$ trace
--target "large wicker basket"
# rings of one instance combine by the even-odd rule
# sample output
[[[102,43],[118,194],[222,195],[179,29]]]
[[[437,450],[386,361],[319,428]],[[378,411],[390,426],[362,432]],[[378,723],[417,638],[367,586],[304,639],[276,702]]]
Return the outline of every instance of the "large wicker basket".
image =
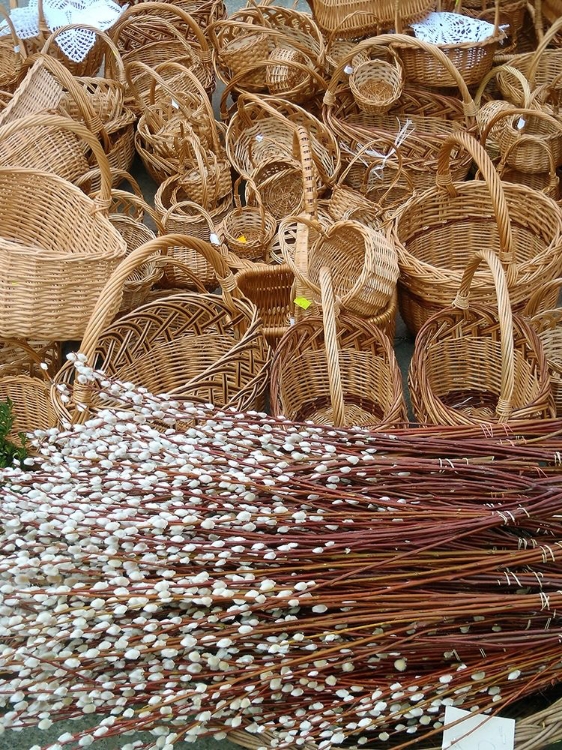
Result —
[[[512,314],[505,276],[499,259],[491,249],[484,249],[476,252],[468,264],[452,307],[445,308],[427,321],[418,334],[409,374],[410,392],[414,413],[420,423],[462,425],[554,417],[556,412],[550,386],[550,379],[544,351],[534,330],[520,316]],[[493,276],[497,293],[497,308],[469,302],[470,287],[475,271],[483,260],[488,264]]]
[[[108,375],[144,386],[153,394],[167,393],[178,399],[246,409],[260,408],[268,379],[270,354],[255,307],[238,294],[234,280],[225,262],[211,245],[195,238],[172,234],[148,242],[126,258],[113,275],[100,295],[81,344],[81,352],[89,363],[94,364]],[[154,300],[111,323],[111,311],[119,306],[124,284],[134,270],[158,252],[164,253],[171,247],[184,246],[200,252],[213,267],[222,288],[222,295],[178,294]],[[53,389],[57,410],[63,418],[81,421],[107,402],[98,399],[94,388],[74,382],[72,401],[69,408],[58,396],[57,387]],[[58,374],[55,383],[72,385],[73,365],[69,361]]]
[[[125,241],[107,219],[111,190],[111,173],[103,150],[96,139],[84,126],[66,118],[50,115],[40,115],[18,120],[0,129],[0,140],[38,125],[58,129],[66,129],[82,138],[96,156],[101,172],[101,188],[99,198],[93,201],[75,186],[55,175],[31,169],[0,167],[1,264],[0,279],[0,337],[57,340],[77,340],[81,338],[101,290],[126,253]]]
[[[323,31],[330,33],[337,30],[338,36],[356,38],[388,29],[394,25],[396,0],[379,0],[375,3],[370,0],[308,0],[313,12],[314,18]],[[407,23],[422,17],[435,5],[431,0],[401,0],[400,5],[401,18]]]
[[[399,285],[401,314],[411,332],[415,333],[431,315],[450,304],[458,289],[464,268],[475,250],[486,246],[497,252],[506,269],[510,297],[515,309],[521,310],[539,285],[559,275],[562,265],[562,219],[557,203],[543,194],[526,186],[500,182],[494,167],[483,148],[467,134],[459,133],[449,137],[441,151],[437,186],[413,197],[396,215],[391,231],[397,243],[401,273]],[[485,180],[481,181],[454,182],[447,167],[450,150],[459,145],[471,152]],[[473,287],[473,299],[491,305],[495,298],[493,280],[489,271],[476,272]]]

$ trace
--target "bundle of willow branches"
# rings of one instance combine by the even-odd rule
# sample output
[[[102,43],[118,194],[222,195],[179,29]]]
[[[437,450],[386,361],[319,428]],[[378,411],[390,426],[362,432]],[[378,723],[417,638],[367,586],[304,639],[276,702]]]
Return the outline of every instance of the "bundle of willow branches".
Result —
[[[87,747],[98,739],[147,729],[154,737],[143,746],[171,750],[176,742],[244,730],[256,737],[255,747],[415,747],[441,730],[446,705],[495,714],[517,699],[562,679],[560,644],[562,507],[562,421],[527,423],[518,431],[426,430],[378,434],[286,422],[258,414],[220,412],[209,407],[180,404],[95,374],[78,359],[75,363],[82,380],[94,380],[112,406],[85,424],[37,435],[33,471],[13,468],[2,470],[0,556],[0,702],[3,728],[49,727],[52,723],[92,714],[105,717],[94,728],[62,734],[52,748]]]

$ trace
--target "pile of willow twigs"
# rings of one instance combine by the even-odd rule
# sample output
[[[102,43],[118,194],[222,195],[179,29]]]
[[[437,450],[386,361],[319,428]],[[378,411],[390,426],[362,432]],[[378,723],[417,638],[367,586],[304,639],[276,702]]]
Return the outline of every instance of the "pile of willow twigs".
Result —
[[[88,714],[105,717],[92,729],[63,734],[51,748],[87,747],[98,739],[144,730],[153,734],[143,746],[170,750],[179,741],[243,730],[256,736],[256,747],[279,747],[331,748],[342,745],[403,748],[437,740],[448,704],[495,715],[520,698],[562,679],[560,641],[562,526],[562,421],[542,421],[508,429],[434,429],[378,434],[286,422],[262,415],[230,413],[155,397],[130,385],[106,381],[77,361],[81,378],[99,380],[112,407],[83,425],[36,435],[37,456],[32,466],[3,470],[0,503],[0,703],[3,728],[40,727]]]

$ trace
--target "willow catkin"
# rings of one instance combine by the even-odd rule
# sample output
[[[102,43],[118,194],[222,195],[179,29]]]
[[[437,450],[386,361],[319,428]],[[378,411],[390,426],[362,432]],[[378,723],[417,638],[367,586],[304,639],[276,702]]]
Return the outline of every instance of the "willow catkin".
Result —
[[[35,435],[39,456],[29,471],[13,467],[2,472],[0,586],[0,698],[2,727],[49,726],[54,722],[90,714],[104,717],[95,729],[63,734],[52,748],[89,745],[99,738],[120,735],[146,729],[154,738],[144,746],[171,750],[176,742],[242,729],[257,736],[273,731],[267,746],[329,749],[340,745],[405,747],[441,730],[445,708],[450,704],[481,712],[500,711],[517,698],[556,682],[561,674],[559,638],[562,591],[558,560],[562,535],[562,488],[559,481],[560,423],[529,424],[521,435],[453,431],[381,434],[329,429],[176,402],[93,373],[77,358],[78,376],[103,392],[113,405],[85,424]]]

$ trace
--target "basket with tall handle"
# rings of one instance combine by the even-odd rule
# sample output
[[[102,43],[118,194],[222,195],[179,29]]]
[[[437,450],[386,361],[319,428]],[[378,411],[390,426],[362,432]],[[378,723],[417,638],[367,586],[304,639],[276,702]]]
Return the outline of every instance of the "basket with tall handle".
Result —
[[[106,375],[144,387],[154,394],[168,393],[176,399],[246,409],[260,406],[269,376],[270,350],[264,337],[256,308],[239,294],[227,263],[212,246],[197,238],[172,234],[152,240],[131,253],[116,270],[102,291],[90,318],[80,349],[87,363],[102,370]],[[213,266],[222,291],[221,295],[184,293],[156,299],[112,322],[111,311],[120,305],[124,283],[135,269],[159,252],[164,255],[168,249],[180,246],[199,252]],[[98,400],[95,386],[73,382],[73,364],[69,361],[58,373],[53,393],[59,415],[66,420],[82,421],[108,402]],[[74,385],[71,401],[66,403],[58,397],[56,385]]]
[[[100,292],[114,270],[127,253],[125,241],[107,218],[111,194],[111,171],[102,147],[97,140],[84,126],[69,119],[53,115],[31,115],[0,128],[0,142],[14,134],[38,126],[65,129],[81,138],[97,158],[101,174],[100,195],[93,201],[78,188],[55,174],[18,167],[0,167],[0,208],[1,225],[0,256],[2,260],[0,276],[0,337],[57,340],[80,340]]]
[[[467,425],[555,417],[555,411],[545,354],[536,333],[522,317],[512,312],[505,274],[500,260],[493,250],[487,248],[476,251],[468,263],[452,306],[445,308],[429,319],[418,333],[409,373],[410,393],[415,414],[420,424]],[[483,262],[488,264],[498,299],[493,307],[470,300],[471,285],[477,268]]]

